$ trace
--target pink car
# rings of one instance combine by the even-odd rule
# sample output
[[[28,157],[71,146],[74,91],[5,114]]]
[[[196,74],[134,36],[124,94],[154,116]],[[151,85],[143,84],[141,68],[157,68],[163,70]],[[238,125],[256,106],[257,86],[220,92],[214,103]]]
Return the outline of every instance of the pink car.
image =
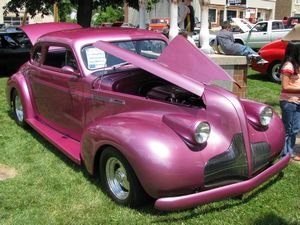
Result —
[[[39,24],[22,28],[34,42],[30,61],[23,65],[7,82],[7,99],[12,109],[15,120],[22,127],[31,126],[76,163],[84,165],[90,174],[99,174],[102,185],[112,199],[120,204],[133,207],[144,203],[149,196],[155,200],[155,207],[161,210],[176,210],[189,208],[210,202],[242,194],[253,189],[279,172],[288,164],[290,157],[278,158],[284,143],[284,128],[280,119],[269,106],[244,99],[240,99],[232,93],[212,83],[216,80],[228,81],[235,85],[235,81],[217,65],[180,35],[168,44],[168,40],[161,34],[145,30],[115,28],[85,29],[81,28],[64,30],[64,24]],[[52,26],[62,30],[45,34],[37,39],[37,36],[47,30],[47,26]]]

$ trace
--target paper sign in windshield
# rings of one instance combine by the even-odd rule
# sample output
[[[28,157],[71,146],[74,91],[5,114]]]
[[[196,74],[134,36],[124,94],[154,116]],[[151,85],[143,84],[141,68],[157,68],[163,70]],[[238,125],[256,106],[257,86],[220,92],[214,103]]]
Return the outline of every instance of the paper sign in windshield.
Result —
[[[101,68],[106,67],[106,59],[105,52],[97,48],[89,48],[87,49],[86,50],[86,55],[87,59],[88,69],[97,69]]]

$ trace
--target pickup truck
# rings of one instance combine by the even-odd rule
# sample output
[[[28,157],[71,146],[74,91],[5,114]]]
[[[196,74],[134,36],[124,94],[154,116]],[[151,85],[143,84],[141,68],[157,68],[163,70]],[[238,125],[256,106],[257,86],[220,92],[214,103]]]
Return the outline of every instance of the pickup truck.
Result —
[[[236,42],[244,45],[248,45],[250,47],[254,49],[258,49],[267,44],[277,39],[279,39],[286,35],[291,29],[285,29],[283,22],[280,20],[270,20],[268,21],[262,21],[257,23],[251,28],[243,26],[240,27],[241,33],[235,33],[234,36]],[[237,24],[240,22],[236,21],[234,22]]]
[[[283,20],[283,24],[285,25],[285,28],[293,28],[296,24],[300,23],[300,17],[298,16],[292,16],[294,17],[290,17],[285,20]]]

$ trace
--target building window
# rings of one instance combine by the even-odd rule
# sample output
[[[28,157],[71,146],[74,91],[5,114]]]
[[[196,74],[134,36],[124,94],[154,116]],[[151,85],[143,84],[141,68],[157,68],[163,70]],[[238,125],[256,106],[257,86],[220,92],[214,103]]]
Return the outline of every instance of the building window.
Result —
[[[237,16],[237,11],[231,10],[227,10],[227,20],[229,20],[229,22],[232,18],[236,18]]]
[[[295,4],[298,5],[300,5],[300,0],[295,0]]]
[[[23,23],[22,22],[23,17],[4,17],[4,24],[7,24],[9,26],[19,26]],[[25,24],[29,24],[29,20],[27,16]]]
[[[215,9],[209,9],[209,22],[216,23],[217,22],[216,19],[217,19],[216,16],[217,10]]]
[[[244,12],[242,11],[241,10],[239,15],[241,15],[238,17],[243,18],[244,18]]]

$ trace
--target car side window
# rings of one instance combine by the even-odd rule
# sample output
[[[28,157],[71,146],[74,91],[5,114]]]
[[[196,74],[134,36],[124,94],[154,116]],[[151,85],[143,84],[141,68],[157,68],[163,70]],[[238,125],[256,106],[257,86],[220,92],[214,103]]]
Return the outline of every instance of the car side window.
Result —
[[[265,22],[261,23],[259,23],[253,27],[252,31],[257,32],[266,32],[267,30],[267,25],[269,25]]]
[[[78,68],[76,60],[71,50],[65,47],[59,46],[49,46],[46,51],[45,56],[45,60],[43,64],[43,65],[52,67],[60,69],[66,66],[72,67],[75,70],[73,71],[78,71]]]
[[[39,64],[41,59],[42,52],[42,48],[41,46],[37,46],[34,50],[32,57],[32,61],[36,64]]]
[[[283,23],[277,22],[272,22],[272,30],[275,30],[284,29]]]

